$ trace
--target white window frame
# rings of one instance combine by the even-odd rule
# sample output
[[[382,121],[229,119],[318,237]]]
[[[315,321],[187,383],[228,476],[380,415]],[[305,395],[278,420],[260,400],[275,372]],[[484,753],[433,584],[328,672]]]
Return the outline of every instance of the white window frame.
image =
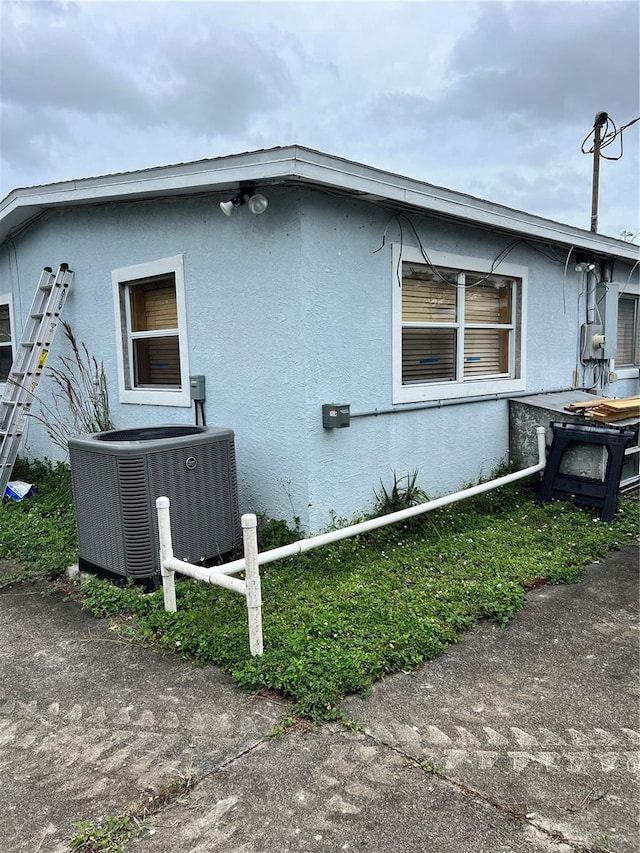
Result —
[[[119,398],[121,403],[187,407],[191,407],[186,312],[186,303],[183,254],[119,269],[112,271],[112,280],[114,307],[116,322],[116,350],[118,370]],[[131,325],[129,303],[126,293],[129,283],[173,273],[175,282],[177,310],[181,387],[177,389],[165,388],[140,388],[134,386]]]
[[[12,362],[15,362],[16,350],[16,330],[13,311],[12,294],[0,294],[0,305],[8,305],[9,311],[9,319],[11,334],[11,344]],[[4,392],[6,382],[0,379],[0,392]]]
[[[499,264],[495,270],[496,274],[517,280],[516,285],[519,291],[513,297],[514,311],[519,304],[519,326],[517,312],[513,334],[514,343],[510,354],[511,376],[505,377],[472,378],[464,380],[445,380],[436,382],[402,385],[402,290],[401,283],[403,262],[427,265],[420,249],[393,244],[392,249],[392,345],[393,404],[397,404],[480,396],[514,392],[526,389],[526,360],[527,296],[528,267],[507,262]],[[492,272],[490,260],[435,251],[429,251],[429,257],[434,267],[473,273],[488,274]],[[458,340],[458,358],[464,345]]]
[[[617,310],[620,299],[625,297],[637,299],[639,304],[637,308],[638,314],[638,322],[640,325],[640,284],[633,282],[620,285],[616,306],[616,341],[617,339]],[[618,380],[638,378],[639,365],[628,365],[619,367],[614,360],[614,367]]]

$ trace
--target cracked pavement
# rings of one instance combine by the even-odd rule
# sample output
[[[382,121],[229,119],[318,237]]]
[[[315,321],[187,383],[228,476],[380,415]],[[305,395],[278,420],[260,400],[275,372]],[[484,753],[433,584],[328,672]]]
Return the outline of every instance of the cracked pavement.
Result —
[[[0,767],[3,783],[0,835],[6,853],[67,853],[74,820],[95,820],[133,805],[142,790],[153,790],[178,773],[193,772],[198,782],[187,802],[165,809],[148,820],[145,831],[129,848],[144,853],[257,853],[319,851],[482,853],[596,850],[633,853],[638,849],[638,749],[640,742],[638,648],[638,551],[635,545],[590,568],[580,585],[537,588],[528,595],[527,605],[504,630],[485,624],[414,675],[396,675],[375,686],[369,697],[349,697],[341,709],[363,729],[356,734],[337,724],[270,737],[270,731],[288,715],[286,703],[246,695],[215,667],[198,668],[165,654],[129,645],[60,594],[42,595],[40,589],[25,585],[0,592],[0,663]]]

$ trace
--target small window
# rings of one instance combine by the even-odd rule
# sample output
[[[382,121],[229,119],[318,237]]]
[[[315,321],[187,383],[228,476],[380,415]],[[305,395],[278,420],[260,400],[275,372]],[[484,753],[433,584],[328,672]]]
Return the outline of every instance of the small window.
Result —
[[[515,390],[524,387],[522,358],[523,348],[523,299],[526,269],[505,264],[498,274],[490,273],[485,261],[446,256],[439,256],[445,263],[430,266],[410,247],[402,251],[402,264],[393,268],[402,272],[402,282],[394,281],[394,315],[400,319],[394,326],[394,401],[405,402]]]
[[[9,297],[0,297],[0,383],[6,382],[13,363],[13,351],[12,330]]]
[[[622,295],[618,301],[617,343],[616,358],[616,367],[632,367],[640,365],[640,345],[639,310],[640,301],[638,297]]]
[[[118,344],[121,401],[165,405],[190,406],[184,301],[184,280],[182,268],[182,257],[178,256],[113,272],[114,298],[120,329]]]

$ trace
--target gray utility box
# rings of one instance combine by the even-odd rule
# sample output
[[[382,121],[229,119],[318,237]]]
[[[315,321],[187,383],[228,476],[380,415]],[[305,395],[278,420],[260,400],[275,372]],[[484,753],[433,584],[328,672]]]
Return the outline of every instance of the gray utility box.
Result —
[[[544,393],[509,400],[509,423],[510,459],[519,469],[536,464],[538,460],[536,437],[536,426],[543,426],[546,430],[546,444],[550,445],[553,437],[550,422],[562,422],[570,424],[587,424],[592,426],[637,428],[640,419],[632,418],[610,424],[600,424],[578,412],[567,412],[564,407],[572,403],[598,400],[597,396],[580,390],[575,391]],[[604,480],[609,452],[602,446],[577,443],[567,449],[562,459],[561,472],[597,480]],[[640,448],[637,437],[626,449],[620,487],[632,486],[639,481]]]
[[[189,425],[170,425],[90,434],[69,440],[69,448],[79,545],[79,565],[81,570],[100,574],[105,573],[143,581],[157,581],[160,572],[155,499],[166,495],[170,502],[174,556],[195,563],[210,564],[234,549],[241,536],[233,430]]]

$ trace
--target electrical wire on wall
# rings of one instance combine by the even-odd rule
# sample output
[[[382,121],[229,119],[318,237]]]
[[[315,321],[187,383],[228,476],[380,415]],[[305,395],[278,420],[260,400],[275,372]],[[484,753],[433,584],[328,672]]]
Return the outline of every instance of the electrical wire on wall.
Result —
[[[381,245],[373,251],[374,254],[382,250],[386,244],[387,233],[391,224],[396,221],[400,235],[400,257],[396,273],[398,284],[401,285],[401,278],[400,269],[402,250],[404,243],[404,236],[401,219],[405,220],[411,229],[418,247],[426,263],[435,275],[446,284],[454,287],[459,286],[443,277],[431,261],[413,222],[405,213],[395,213],[387,223],[384,230]],[[490,272],[481,279],[464,287],[475,287],[487,280],[497,268],[518,245],[524,245],[540,254],[552,262],[563,265],[568,265],[568,260],[574,247],[572,247],[566,260],[562,257],[555,256],[537,246],[532,242],[524,238],[516,238],[504,247],[494,258],[491,263]],[[547,247],[553,249],[552,245]]]
[[[442,275],[438,268],[433,264],[426,250],[413,222],[405,213],[395,213],[386,225],[383,233],[381,245],[373,251],[374,255],[385,247],[388,229],[394,221],[398,226],[400,238],[400,249],[396,271],[397,286],[402,286],[401,266],[402,262],[402,250],[404,246],[404,234],[402,224],[402,219],[407,223],[412,232],[423,259],[434,275],[444,283],[452,287],[458,287],[458,284],[450,281]],[[476,287],[488,280],[494,273],[498,267],[518,245],[525,245],[543,255],[549,260],[556,263],[564,263],[560,258],[556,258],[540,249],[527,240],[520,238],[516,238],[504,247],[493,259],[488,273],[473,283],[464,285],[465,289]]]

